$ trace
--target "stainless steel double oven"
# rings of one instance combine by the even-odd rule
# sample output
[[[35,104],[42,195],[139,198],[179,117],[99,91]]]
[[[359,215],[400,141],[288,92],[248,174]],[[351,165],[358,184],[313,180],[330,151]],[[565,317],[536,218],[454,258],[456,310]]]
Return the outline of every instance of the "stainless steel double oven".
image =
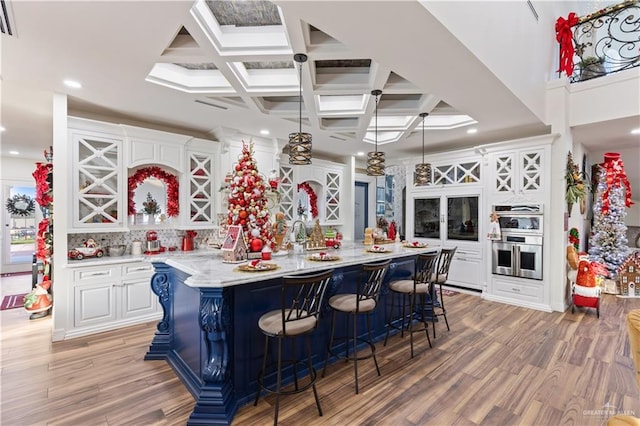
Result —
[[[501,239],[492,242],[492,273],[530,279],[542,280],[543,229],[543,213],[541,205],[533,204],[523,204],[519,205],[494,205],[494,211],[498,213],[501,233]]]

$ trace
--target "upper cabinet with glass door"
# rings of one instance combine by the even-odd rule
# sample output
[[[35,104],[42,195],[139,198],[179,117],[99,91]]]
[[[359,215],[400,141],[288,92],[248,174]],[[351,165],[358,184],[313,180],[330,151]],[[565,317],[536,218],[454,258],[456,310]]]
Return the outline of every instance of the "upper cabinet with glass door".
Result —
[[[83,232],[91,230],[99,231],[124,229],[126,225],[123,201],[123,168],[122,161],[123,139],[110,135],[93,132],[70,129],[70,140],[73,152],[72,171],[72,189],[71,193],[72,205],[72,218],[70,231],[74,230]]]
[[[491,184],[491,188],[495,195],[502,196],[512,196],[516,195],[525,196],[531,196],[539,194],[543,192],[544,184],[543,180],[545,163],[545,151],[543,147],[539,149],[530,149],[504,152],[492,154],[490,163],[492,173]]]

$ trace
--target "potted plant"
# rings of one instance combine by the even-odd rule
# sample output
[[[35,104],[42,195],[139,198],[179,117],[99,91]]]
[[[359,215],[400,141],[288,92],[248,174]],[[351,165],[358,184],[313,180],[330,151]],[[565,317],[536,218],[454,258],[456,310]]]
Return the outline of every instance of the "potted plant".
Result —
[[[583,58],[578,64],[578,68],[580,69],[580,81],[586,80],[606,74],[605,73],[603,62],[603,58],[598,57],[594,56],[588,56]]]

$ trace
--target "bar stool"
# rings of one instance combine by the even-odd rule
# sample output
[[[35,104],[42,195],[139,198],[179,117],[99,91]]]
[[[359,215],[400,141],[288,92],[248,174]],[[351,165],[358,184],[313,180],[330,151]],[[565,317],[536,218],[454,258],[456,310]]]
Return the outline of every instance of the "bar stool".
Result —
[[[355,393],[359,394],[358,373],[358,360],[373,358],[378,376],[381,375],[375,354],[375,347],[371,333],[370,320],[370,314],[376,309],[383,280],[388,270],[391,260],[387,260],[382,262],[363,264],[359,276],[357,292],[333,295],[329,300],[329,305],[332,309],[331,332],[322,376],[324,377],[330,356],[353,361],[355,381]],[[335,338],[335,319],[338,312],[347,314],[346,323],[346,333],[344,337]],[[367,337],[359,337],[357,330],[357,317],[362,314],[366,315]],[[335,353],[333,347],[334,340],[345,341],[345,355]],[[368,354],[357,356],[357,346],[359,341],[368,345],[370,349]],[[352,319],[352,331],[349,324]],[[350,355],[350,343],[353,351]]]
[[[325,292],[334,270],[329,270],[320,273],[290,276],[282,277],[281,296],[281,308],[263,314],[258,321],[258,325],[261,331],[265,336],[265,345],[263,363],[258,379],[258,390],[254,404],[257,405],[262,390],[276,395],[275,405],[274,426],[278,422],[279,400],[280,395],[296,394],[312,388],[320,417],[323,415],[315,384],[317,373],[313,367],[311,359],[310,334],[316,329]],[[304,360],[298,360],[295,355],[295,338],[305,335],[307,366],[309,377],[308,382],[302,386],[299,382],[298,377],[298,365]],[[269,347],[269,341],[273,338],[277,339],[276,383],[275,387],[264,384],[264,378],[267,367],[267,358]],[[291,366],[293,377],[293,387],[282,387],[283,364]],[[291,359],[283,360],[283,339],[291,339]]]
[[[434,284],[438,284],[439,288],[439,305],[435,305],[435,308],[441,310],[437,314],[434,309],[434,315],[444,317],[445,322],[448,332],[450,329],[447,318],[444,302],[442,286],[446,283],[452,259],[458,247],[454,247],[451,249],[441,249],[435,273],[433,280]],[[435,321],[433,324],[433,335],[436,339]]]
[[[389,285],[391,293],[391,310],[395,307],[394,303],[396,295],[402,296],[402,313],[400,317],[400,326],[393,324],[398,320],[393,318],[393,311],[387,320],[387,327],[384,344],[386,346],[390,328],[400,329],[402,338],[405,327],[405,318],[407,321],[407,330],[410,336],[411,359],[414,357],[413,340],[413,333],[418,332],[425,331],[430,349],[432,345],[429,335],[428,321],[432,322],[435,329],[434,304],[435,293],[433,281],[434,273],[439,255],[437,251],[435,252],[418,254],[415,261],[413,279],[392,281]],[[417,313],[423,326],[419,328],[413,328]],[[425,317],[427,298],[428,297],[431,310],[429,317]],[[408,295],[410,302],[409,312],[405,314],[406,298]],[[416,298],[420,297],[420,304],[418,313],[416,310]]]

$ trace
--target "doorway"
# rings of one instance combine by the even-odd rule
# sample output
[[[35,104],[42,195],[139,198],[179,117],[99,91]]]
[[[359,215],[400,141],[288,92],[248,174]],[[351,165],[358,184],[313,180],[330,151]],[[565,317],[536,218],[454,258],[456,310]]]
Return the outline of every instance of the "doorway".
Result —
[[[354,241],[364,241],[364,229],[368,227],[368,192],[369,184],[365,182],[355,182],[355,188],[354,195],[355,193],[354,218]]]
[[[36,247],[35,241],[37,226],[37,218],[40,217],[39,208],[35,200],[35,187],[32,182],[17,182],[5,182],[2,186],[2,218],[3,222],[1,240],[2,245],[1,256],[2,260],[0,273],[14,273],[31,271],[33,255]]]

